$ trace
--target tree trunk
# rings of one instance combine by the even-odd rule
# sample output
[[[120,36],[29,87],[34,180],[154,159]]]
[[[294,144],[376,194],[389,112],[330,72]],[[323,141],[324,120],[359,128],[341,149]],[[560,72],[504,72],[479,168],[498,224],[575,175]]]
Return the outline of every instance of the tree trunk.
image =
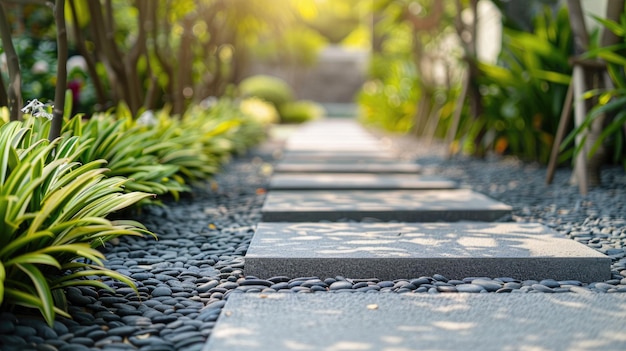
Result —
[[[54,11],[55,22],[57,29],[57,79],[55,91],[55,101],[53,109],[53,117],[48,138],[52,141],[59,137],[61,133],[63,122],[65,102],[65,92],[67,84],[67,60],[68,56],[66,24],[65,21],[65,0],[56,0]]]
[[[574,54],[577,56],[582,54],[588,49],[589,41],[589,37],[584,20],[583,10],[579,0],[567,0],[570,24],[572,30],[574,42]],[[588,107],[583,97],[584,92],[589,86],[590,76],[580,65],[575,63],[573,75],[575,110],[574,108],[575,119],[575,126],[579,126],[584,120]],[[581,194],[586,195],[587,193],[588,182],[586,162],[587,149],[586,145],[583,145],[581,153],[575,157],[575,168],[573,181],[578,183]],[[577,135],[576,140],[576,146],[581,144],[584,135]]]
[[[0,106],[7,106],[9,105],[8,101],[8,97],[7,92],[5,87],[5,83],[3,79],[0,74]]]
[[[455,20],[455,27],[464,51],[464,59],[467,64],[467,77],[468,77],[466,94],[469,100],[470,112],[471,117],[475,121],[481,117],[484,110],[482,100],[482,95],[480,94],[479,85],[480,72],[477,65],[478,60],[477,55],[477,45],[478,9],[478,0],[470,0],[470,9],[472,13],[472,22],[469,26],[463,23],[462,14],[464,7],[460,0],[456,0],[456,4],[457,14]],[[478,132],[473,141],[475,152],[475,156],[481,157],[485,157],[485,150],[482,144],[482,140],[485,134],[485,130],[483,129]]]
[[[76,12],[75,0],[70,0],[69,3],[74,25],[74,35],[76,43],[76,47],[81,56],[85,59],[89,76],[94,86],[96,97],[99,107],[98,106],[94,109],[97,111],[106,109],[107,99],[104,87],[96,68],[96,61],[91,53],[87,49],[81,28],[79,28],[79,20],[77,10]]]
[[[163,25],[163,32],[169,33],[171,29],[166,16],[158,16],[158,7],[151,7],[149,13],[151,17],[151,22],[154,24],[151,28],[150,35],[152,39],[152,52],[157,59],[162,70],[167,76],[170,82],[172,82],[173,72],[173,65],[168,61],[166,59],[162,53],[162,51],[167,52],[172,52],[167,41],[165,41],[165,48],[160,48],[158,40],[159,26]],[[172,103],[174,100],[174,88],[172,83],[166,85],[163,99],[167,103]],[[168,1],[165,5],[165,12],[168,13],[170,4]],[[158,18],[163,18],[162,23]]]
[[[4,5],[0,2],[0,33],[5,54],[7,59],[9,75],[9,83],[7,95],[7,105],[10,111],[10,120],[20,120],[22,115],[21,109],[23,105],[23,102],[21,92],[21,73],[19,65],[19,59],[12,42],[11,33],[11,29],[7,20],[6,14],[4,9]]]
[[[577,163],[582,164],[576,166],[577,182],[586,180],[590,186],[599,185],[601,181],[601,167],[604,163],[606,155],[606,150],[602,146],[588,159],[588,151],[593,144],[599,139],[604,128],[604,124],[607,117],[606,115],[601,115],[594,120],[589,130],[584,132],[587,136],[585,143],[582,148],[581,156],[577,157]],[[575,51],[575,55],[581,55],[589,48],[589,36],[585,25],[582,6],[579,0],[568,0],[567,4],[570,12],[570,24],[574,35]],[[583,66],[584,80],[578,80],[585,83],[588,89],[598,89],[607,88],[604,77],[607,72],[584,67]],[[624,0],[616,0],[612,1],[608,1],[605,18],[609,20],[618,21],[620,16],[624,10]],[[619,38],[606,28],[603,30],[600,43],[602,47],[613,45],[619,43]],[[581,116],[576,121],[576,125],[580,125],[590,108],[590,104],[595,101],[588,101],[587,104],[578,104],[579,108],[585,108],[580,112]],[[576,144],[579,145],[583,136],[581,135],[577,140]],[[587,184],[579,184],[582,193],[582,186],[586,188]],[[576,96],[575,100],[582,99],[582,96]]]
[[[88,3],[92,21],[90,22],[92,30],[94,34],[94,42],[98,51],[103,57],[101,58],[107,68],[108,73],[111,86],[115,94],[114,98],[116,103],[122,100],[126,102],[131,111],[135,112],[138,108],[136,100],[136,92],[133,92],[128,81],[133,78],[127,76],[127,71],[125,66],[126,58],[120,51],[115,41],[115,27],[112,13],[113,9],[111,0],[104,0],[105,11],[103,11],[101,2],[98,0],[90,0]]]
[[[181,38],[181,42],[178,55],[178,70],[175,77],[170,77],[175,86],[173,107],[172,114],[181,116],[185,109],[186,101],[193,96],[192,79],[192,47],[193,35],[192,30],[193,22],[189,16],[183,19],[183,32]]]
[[[605,163],[607,155],[606,148],[601,144],[593,155],[591,155],[587,161],[588,180],[590,186],[596,186],[601,184],[601,166]],[[586,142],[585,148],[588,149],[600,139],[601,134],[604,129],[606,120],[613,116],[607,116],[606,114],[602,114],[595,119],[590,128]],[[620,16],[624,10],[624,0],[612,0],[607,2],[605,19],[619,22]],[[603,28],[600,44],[603,47],[619,44],[620,38],[610,30]],[[599,88],[610,89],[610,80],[604,79],[608,73],[604,70],[594,70],[594,82],[597,82]]]

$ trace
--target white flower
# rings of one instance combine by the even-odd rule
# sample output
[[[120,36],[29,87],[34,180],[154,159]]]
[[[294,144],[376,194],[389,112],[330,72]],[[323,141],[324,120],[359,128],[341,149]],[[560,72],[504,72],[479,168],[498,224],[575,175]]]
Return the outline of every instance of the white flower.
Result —
[[[29,101],[25,107],[20,110],[24,113],[30,114],[34,117],[42,117],[46,118],[50,120],[53,118],[53,114],[50,112],[54,106],[50,103],[44,104],[36,99],[32,99],[34,100]]]
[[[35,62],[31,68],[31,72],[34,74],[43,74],[48,72],[49,70],[49,65],[46,61],[40,60],[39,60]]]
[[[156,118],[154,114],[151,110],[145,110],[135,122],[139,125],[149,126],[153,126],[157,124],[157,122]]]
[[[29,101],[26,106],[21,109],[22,112],[25,113],[32,113],[30,112],[36,109],[39,109],[45,105],[36,99],[32,99],[34,100]]]
[[[87,71],[87,65],[86,61],[84,57],[79,55],[76,55],[69,58],[66,65],[67,72],[71,73],[74,69],[76,69],[80,71],[85,72]]]
[[[208,109],[214,106],[218,103],[218,98],[214,96],[209,96],[200,102],[200,105],[203,107]]]

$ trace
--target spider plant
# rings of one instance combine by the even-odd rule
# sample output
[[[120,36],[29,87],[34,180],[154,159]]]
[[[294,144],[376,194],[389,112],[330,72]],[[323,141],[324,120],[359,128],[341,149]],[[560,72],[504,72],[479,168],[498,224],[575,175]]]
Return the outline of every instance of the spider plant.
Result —
[[[38,119],[29,119],[24,122],[11,122],[0,126],[0,303],[4,306],[21,306],[38,310],[51,326],[56,314],[68,316],[64,309],[66,302],[61,288],[74,285],[87,285],[110,290],[109,286],[98,280],[85,278],[95,276],[107,276],[125,283],[134,288],[132,280],[103,266],[104,256],[97,248],[122,235],[141,235],[152,234],[138,222],[125,220],[113,221],[106,219],[110,214],[135,204],[152,194],[125,191],[124,187],[128,180],[122,177],[105,177],[104,160],[95,160],[82,164],[77,162],[79,155],[90,147],[77,136],[60,138],[52,142],[40,137],[42,131],[38,127],[49,128],[47,120],[43,123]]]

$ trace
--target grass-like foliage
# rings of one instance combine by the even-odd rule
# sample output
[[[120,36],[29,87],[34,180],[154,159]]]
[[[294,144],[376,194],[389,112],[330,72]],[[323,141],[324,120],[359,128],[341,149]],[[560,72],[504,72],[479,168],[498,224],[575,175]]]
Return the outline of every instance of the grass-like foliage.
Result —
[[[160,162],[154,150],[168,147],[167,140],[157,139],[158,130],[154,128],[148,129],[136,124],[129,115],[118,119],[109,114],[98,114],[83,122],[80,116],[76,116],[65,125],[71,135],[77,136],[82,144],[87,146],[79,153],[78,160],[84,164],[93,160],[102,159],[107,161],[106,167],[110,170],[106,172],[106,177],[121,176],[128,178],[125,187],[126,191],[137,191],[148,192],[160,195],[170,193],[177,197],[179,192],[188,190],[181,178],[174,175],[179,171],[177,166]]]
[[[220,162],[225,162],[233,154],[242,154],[247,150],[261,141],[265,136],[265,130],[263,124],[243,112],[235,101],[225,98],[216,101],[208,108],[200,106],[190,108],[183,118],[181,127],[186,133],[193,131],[200,133],[199,138],[205,154],[217,157]]]
[[[105,176],[107,169],[103,167],[105,160],[94,160],[83,163],[76,162],[80,155],[88,151],[91,145],[81,143],[81,138],[77,136],[64,137],[50,142],[40,136],[50,122],[32,118],[24,122],[11,122],[0,126],[0,304],[7,306],[22,306],[39,310],[47,322],[51,325],[56,314],[67,315],[64,311],[65,301],[61,288],[74,285],[88,285],[106,289],[111,289],[99,280],[83,278],[97,276],[108,276],[134,287],[130,279],[121,274],[105,268],[102,263],[104,256],[97,248],[112,239],[124,235],[138,235],[151,234],[140,223],[126,220],[114,221],[106,219],[110,214],[135,204],[151,195],[146,193],[127,191],[123,188],[129,181],[125,177]]]
[[[141,223],[127,220],[109,220],[111,214],[152,200],[154,195],[172,194],[175,198],[181,192],[190,190],[189,183],[204,181],[216,173],[232,154],[241,153],[259,141],[264,135],[264,126],[242,112],[238,104],[230,100],[220,100],[208,107],[191,109],[183,118],[172,118],[166,110],[154,114],[149,111],[136,120],[123,106],[115,113],[98,114],[85,121],[80,115],[65,121],[62,137],[49,143],[47,139],[50,128],[50,120],[25,115],[25,121],[6,122],[6,114],[0,108],[0,306],[5,307],[21,306],[38,310],[50,325],[57,315],[68,316],[63,288],[80,285],[111,289],[95,277],[107,276],[134,287],[130,278],[103,267],[104,255],[96,249],[112,239],[125,235],[153,235]]]

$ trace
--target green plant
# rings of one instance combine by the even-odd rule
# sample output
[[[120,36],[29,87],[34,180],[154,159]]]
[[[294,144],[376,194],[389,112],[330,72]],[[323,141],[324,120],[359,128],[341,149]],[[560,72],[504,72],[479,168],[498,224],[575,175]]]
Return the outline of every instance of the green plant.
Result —
[[[358,100],[360,107],[360,118],[366,123],[388,130],[398,132],[409,132],[414,124],[414,116],[421,91],[416,69],[409,58],[401,55],[395,55],[389,56],[377,55],[372,59],[370,70],[373,78],[365,83],[358,96]]]
[[[52,142],[40,138],[39,123],[46,129],[49,122],[31,118],[24,122],[11,122],[0,126],[0,303],[4,306],[21,306],[38,310],[51,326],[56,314],[68,316],[65,310],[66,302],[62,289],[69,286],[86,285],[112,290],[100,280],[84,278],[96,276],[107,276],[125,283],[134,288],[132,281],[123,275],[103,267],[104,255],[96,249],[112,239],[124,235],[138,235],[151,234],[139,222],[123,220],[112,221],[105,218],[111,214],[135,204],[152,195],[144,193],[124,191],[124,187],[128,180],[121,177],[104,177],[108,169],[102,168],[104,161],[95,160],[82,164],[76,161],[88,146],[77,136],[61,138]]]
[[[481,72],[480,87],[483,98],[484,112],[479,121],[466,118],[463,127],[467,137],[466,150],[471,153],[480,150],[472,150],[474,136],[482,135],[482,147],[501,153],[513,154],[528,160],[547,162],[571,75],[571,66],[568,61],[572,48],[572,36],[567,13],[567,8],[563,7],[555,16],[547,7],[545,12],[535,18],[535,24],[533,33],[504,28],[503,46],[498,65],[478,63]]]
[[[226,98],[218,100],[208,108],[199,106],[190,109],[183,119],[183,128],[186,130],[195,130],[201,132],[201,139],[203,146],[203,152],[209,155],[219,158],[222,163],[229,159],[230,154],[241,154],[254,145],[260,142],[265,136],[265,129],[262,124],[255,121],[249,116],[242,111],[239,105],[230,99]]]
[[[249,116],[253,120],[265,125],[279,122],[279,117],[278,112],[275,107],[271,104],[259,98],[252,97],[241,100],[240,107],[243,113]]]
[[[294,94],[290,86],[283,80],[279,78],[265,75],[257,75],[246,78],[239,85],[240,94],[244,97],[257,97],[273,104],[278,110],[282,104],[293,101],[294,97]]]
[[[179,169],[177,165],[160,161],[158,152],[165,153],[172,144],[167,140],[159,139],[159,128],[146,128],[136,124],[130,115],[122,112],[120,119],[105,113],[96,114],[86,121],[82,121],[81,116],[77,115],[65,125],[65,131],[80,138],[80,142],[88,146],[79,154],[79,160],[84,163],[99,159],[106,160],[109,171],[105,175],[109,177],[120,176],[128,178],[124,188],[129,192],[136,191],[150,192],[159,195],[169,193],[176,196],[182,191],[188,191],[189,189],[181,178],[175,176]]]
[[[291,102],[281,105],[280,110],[281,122],[286,123],[300,123],[320,118],[325,114],[323,107],[313,101],[299,100],[300,101]]]
[[[612,116],[588,151],[588,157],[592,157],[597,151],[600,146],[605,145],[612,148],[613,162],[622,164],[626,170],[626,147],[624,141],[626,130],[626,74],[624,70],[626,63],[626,13],[621,16],[620,23],[613,21],[596,17],[595,19],[620,38],[620,43],[612,46],[591,48],[583,57],[587,58],[599,58],[606,62],[607,70],[614,87],[609,89],[600,89],[587,92],[585,97],[589,99],[596,98],[598,103],[588,112],[584,122],[571,132],[562,144],[561,151],[570,147],[578,134],[583,136],[575,151],[575,155],[581,152],[588,136],[586,132],[598,117],[607,114]]]

